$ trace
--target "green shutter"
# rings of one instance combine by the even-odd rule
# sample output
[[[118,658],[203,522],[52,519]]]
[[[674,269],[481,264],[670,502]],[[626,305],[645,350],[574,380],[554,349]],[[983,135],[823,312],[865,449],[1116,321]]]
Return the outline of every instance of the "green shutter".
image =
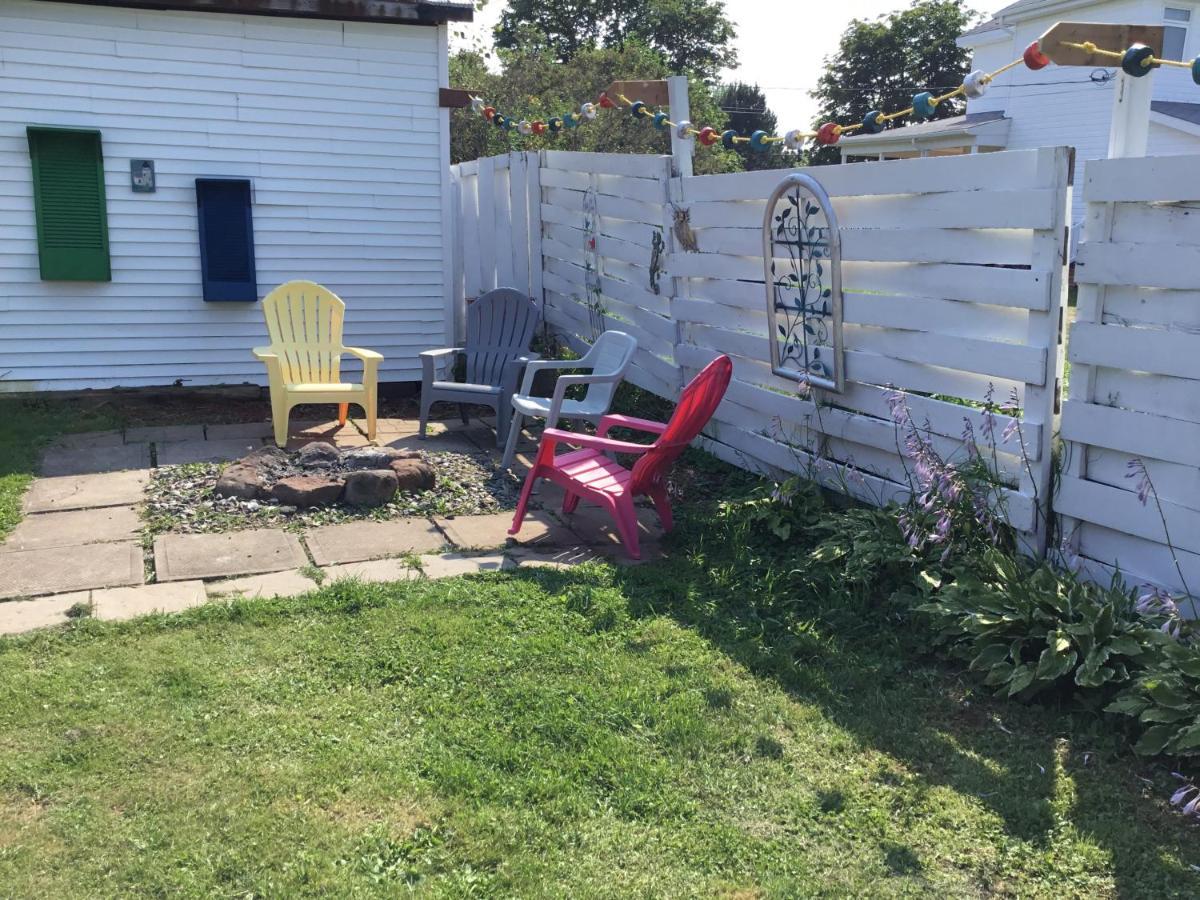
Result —
[[[99,131],[29,127],[27,133],[31,157],[41,276],[43,280],[88,281],[111,281],[111,275],[101,143]]]

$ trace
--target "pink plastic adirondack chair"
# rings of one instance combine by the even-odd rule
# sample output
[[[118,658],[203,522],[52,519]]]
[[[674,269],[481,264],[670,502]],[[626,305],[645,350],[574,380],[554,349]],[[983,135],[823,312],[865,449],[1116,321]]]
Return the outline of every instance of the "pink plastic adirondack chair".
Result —
[[[632,559],[640,559],[634,498],[642,494],[651,497],[666,532],[674,524],[665,479],[670,466],[708,422],[724,396],[732,374],[731,358],[723,355],[713,360],[684,388],[670,421],[666,424],[615,414],[604,415],[599,421],[596,436],[545,428],[535,463],[524,484],[509,535],[519,533],[532,489],[538,478],[545,478],[564,488],[563,512],[572,513],[583,497],[607,509],[615,521],[622,542]],[[607,438],[608,432],[614,425],[660,435],[652,445],[638,444]],[[605,455],[609,452],[641,455],[631,471]],[[559,442],[584,448],[556,455],[555,448]]]

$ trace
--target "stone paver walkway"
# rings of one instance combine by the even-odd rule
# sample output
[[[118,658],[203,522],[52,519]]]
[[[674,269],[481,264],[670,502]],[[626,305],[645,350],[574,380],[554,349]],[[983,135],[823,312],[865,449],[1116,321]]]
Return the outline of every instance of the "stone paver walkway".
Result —
[[[626,561],[608,518],[594,508],[582,508],[570,517],[549,510],[530,513],[515,540],[507,534],[512,513],[345,523],[311,529],[301,536],[277,529],[257,529],[218,534],[167,534],[156,537],[151,553],[142,552],[139,510],[153,465],[230,460],[273,440],[269,422],[212,426],[182,425],[65,436],[46,452],[42,463],[45,476],[34,481],[24,500],[25,518],[0,548],[0,634],[14,634],[67,622],[80,613],[104,619],[126,619],[244,597],[295,597],[341,579],[381,582],[450,577],[534,566],[564,567],[600,559]],[[376,444],[431,451],[485,452],[498,462],[494,430],[476,418],[466,426],[456,419],[431,423],[428,440],[418,440],[416,420],[382,419]],[[326,440],[344,448],[369,443],[353,423],[292,422],[290,443]],[[652,510],[640,511],[644,558],[657,558],[659,527]],[[549,508],[560,505],[561,490],[543,483],[538,495]],[[528,454],[520,454],[513,471],[520,475],[530,465]],[[149,569],[153,583],[143,583]]]

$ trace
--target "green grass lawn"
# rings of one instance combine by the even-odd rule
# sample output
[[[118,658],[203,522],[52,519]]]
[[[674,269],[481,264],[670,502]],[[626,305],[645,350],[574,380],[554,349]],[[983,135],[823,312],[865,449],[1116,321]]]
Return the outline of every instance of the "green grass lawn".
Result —
[[[0,642],[0,893],[7,897],[184,896],[475,896],[572,897],[1023,896],[1197,896],[1195,831],[1162,808],[1166,781],[1097,736],[1071,735],[1071,722],[1047,709],[992,702],[943,669],[913,663],[892,641],[819,615],[780,630],[743,614],[713,560],[682,555],[673,561],[624,569],[599,566],[386,586],[333,585],[299,601],[247,601],[124,625],[83,621],[72,630]]]
[[[115,415],[105,407],[95,408],[49,400],[22,400],[0,399],[0,541],[14,528],[21,518],[21,499],[36,473],[41,451],[48,442],[63,433],[96,430],[119,427]]]

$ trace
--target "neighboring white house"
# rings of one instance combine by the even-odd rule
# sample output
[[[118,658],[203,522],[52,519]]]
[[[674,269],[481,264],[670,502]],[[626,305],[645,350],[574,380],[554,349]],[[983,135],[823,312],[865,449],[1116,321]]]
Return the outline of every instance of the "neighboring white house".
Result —
[[[1037,71],[1021,66],[998,78],[983,97],[968,102],[966,115],[840,140],[844,160],[951,154],[1064,145],[1076,148],[1078,163],[1107,155],[1117,66],[1092,69],[1050,66]],[[1137,0],[1023,0],[1005,7],[986,22],[960,36],[957,43],[973,51],[972,69],[991,72],[1021,56],[1027,46],[1058,21],[1164,25],[1164,57],[1189,60],[1200,53],[1200,2]],[[1187,71],[1164,66],[1147,76],[1155,80],[1147,155],[1200,154],[1200,90]],[[1082,214],[1082,192],[1076,192],[1073,220],[1078,223]]]
[[[93,2],[0,1],[0,392],[150,385],[266,382],[249,348],[266,340],[262,314],[256,300],[285,279],[306,278],[326,284],[347,302],[346,342],[383,352],[383,380],[418,379],[418,351],[452,342],[448,109],[439,108],[439,88],[447,86],[447,21],[470,20],[471,4],[426,0],[102,0]]]

